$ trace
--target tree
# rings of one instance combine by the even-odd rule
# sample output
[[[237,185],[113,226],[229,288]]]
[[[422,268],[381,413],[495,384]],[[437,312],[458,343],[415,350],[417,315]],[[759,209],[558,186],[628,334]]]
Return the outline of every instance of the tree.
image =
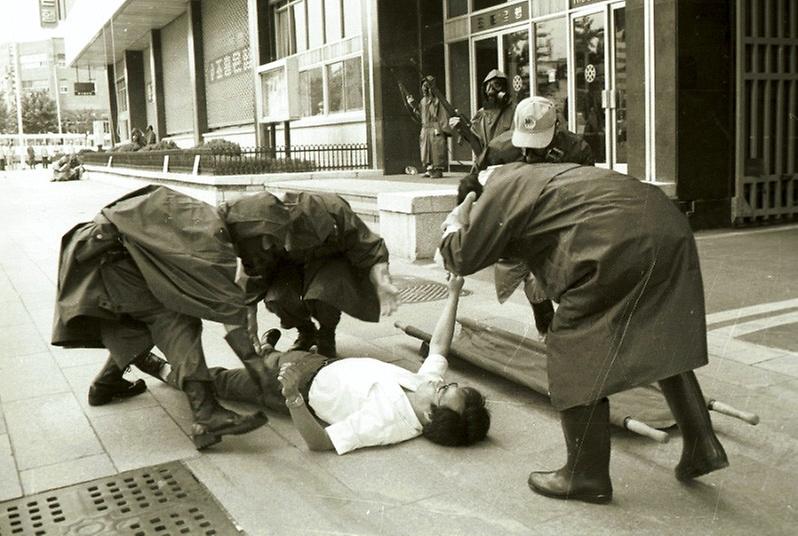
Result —
[[[101,110],[89,109],[81,110],[67,110],[62,113],[62,125],[64,132],[87,134],[93,132],[93,121],[107,119],[107,114]]]
[[[14,128],[15,122],[12,116],[11,117],[10,111],[6,105],[5,99],[5,95],[0,91],[0,133],[7,133]]]
[[[54,101],[45,91],[34,91],[32,92],[23,94],[21,99],[23,127],[25,133],[34,133],[57,132],[58,128],[56,106]]]

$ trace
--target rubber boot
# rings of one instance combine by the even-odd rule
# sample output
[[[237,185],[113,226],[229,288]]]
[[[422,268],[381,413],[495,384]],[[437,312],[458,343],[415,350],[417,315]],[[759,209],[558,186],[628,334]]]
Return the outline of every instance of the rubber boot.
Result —
[[[705,400],[694,372],[690,371],[660,381],[659,384],[682,435],[683,446],[681,459],[675,469],[675,477],[681,481],[690,480],[728,466],[729,464],[726,453],[714,432]]]
[[[146,352],[133,360],[132,364],[141,371],[161,381],[166,383],[168,375],[171,370],[171,368],[167,361],[166,361],[152,352]]]
[[[337,357],[335,336],[336,326],[331,326],[320,325],[317,335],[317,353],[325,356],[331,358]]]
[[[115,399],[123,399],[133,397],[146,391],[146,385],[144,381],[140,379],[133,382],[129,382],[123,378],[123,372],[115,363],[110,355],[103,367],[93,381],[88,394],[88,401],[91,406],[99,406],[109,403]]]
[[[228,332],[225,338],[243,364],[255,384],[259,386],[261,393],[261,404],[267,408],[288,415],[288,410],[285,405],[285,401],[281,394],[281,389],[275,375],[269,371],[263,359],[256,352],[246,329],[242,327]]]
[[[188,398],[194,420],[191,430],[192,438],[196,448],[200,450],[220,442],[223,435],[237,435],[246,433],[256,429],[268,422],[268,418],[261,412],[251,415],[242,415],[229,410],[219,405],[214,396],[211,383],[186,380],[183,386],[183,390]]]
[[[312,321],[308,320],[307,323],[297,326],[297,329],[299,334],[297,338],[289,349],[288,351],[293,351],[298,350],[305,351],[309,351],[312,346],[316,344],[317,340],[317,330]]]
[[[529,475],[528,484],[533,491],[548,497],[567,500],[575,500],[592,503],[609,503],[612,498],[612,486],[609,474],[610,451],[609,400],[605,398],[593,405],[570,408],[560,413],[567,450],[567,460],[565,465],[557,471],[547,472],[534,472]]]

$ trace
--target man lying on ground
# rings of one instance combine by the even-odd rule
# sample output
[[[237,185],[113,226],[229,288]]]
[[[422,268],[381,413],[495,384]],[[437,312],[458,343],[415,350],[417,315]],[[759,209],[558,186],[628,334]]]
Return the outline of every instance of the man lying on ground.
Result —
[[[310,449],[316,451],[335,449],[338,454],[344,454],[358,448],[398,443],[422,435],[436,443],[448,446],[467,446],[482,440],[490,427],[490,416],[483,396],[477,389],[443,381],[448,365],[445,355],[449,351],[454,331],[456,311],[464,279],[454,276],[450,279],[448,300],[436,325],[430,344],[430,353],[417,372],[413,373],[401,367],[372,358],[351,358],[331,359],[304,351],[279,352],[272,349],[281,335],[278,329],[269,330],[264,337],[264,359],[282,386],[281,391],[292,420]],[[210,368],[215,392],[222,399],[258,403],[259,389],[244,369]]]

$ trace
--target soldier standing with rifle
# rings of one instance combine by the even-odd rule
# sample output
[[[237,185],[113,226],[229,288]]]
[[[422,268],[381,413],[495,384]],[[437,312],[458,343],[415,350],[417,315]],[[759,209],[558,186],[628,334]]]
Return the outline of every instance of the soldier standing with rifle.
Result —
[[[419,138],[421,161],[426,170],[423,176],[433,178],[442,178],[444,169],[448,168],[448,158],[447,137],[451,135],[451,130],[448,125],[449,115],[446,109],[432,91],[430,81],[425,79],[422,84],[422,98],[417,108],[414,99],[409,93],[406,97],[407,104],[421,124],[421,129]]]
[[[482,107],[478,110],[470,122],[464,122],[461,117],[452,117],[449,122],[450,127],[456,131],[471,144],[476,166],[484,160],[487,146],[494,138],[511,129],[515,105],[510,97],[507,87],[507,77],[503,72],[497,69],[493,69],[488,74],[482,84],[485,100]],[[470,138],[476,138],[477,143],[472,143]]]

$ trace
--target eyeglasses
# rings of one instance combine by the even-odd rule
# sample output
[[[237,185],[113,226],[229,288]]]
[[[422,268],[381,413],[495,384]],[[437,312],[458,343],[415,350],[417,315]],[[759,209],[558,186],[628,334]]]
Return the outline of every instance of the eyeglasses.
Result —
[[[452,383],[444,384],[440,385],[436,390],[437,397],[438,401],[439,402],[447,390],[452,387],[458,387],[458,383],[456,382],[450,382]]]

